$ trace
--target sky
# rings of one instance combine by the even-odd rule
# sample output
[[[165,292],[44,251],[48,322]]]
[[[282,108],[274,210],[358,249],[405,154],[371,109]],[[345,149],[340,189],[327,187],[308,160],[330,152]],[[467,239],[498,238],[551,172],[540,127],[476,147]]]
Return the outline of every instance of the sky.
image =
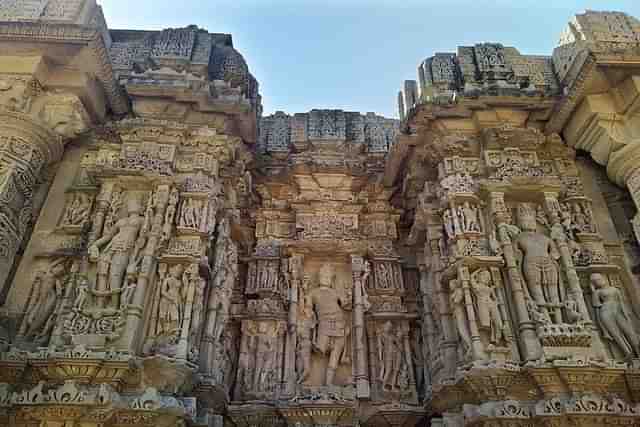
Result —
[[[235,47],[244,57],[260,85],[265,115],[281,110],[289,113],[306,112],[314,108],[332,108],[364,112],[370,111],[390,117],[397,117],[396,96],[404,80],[417,78],[417,64],[437,52],[455,52],[458,46],[486,42],[496,42],[515,47],[523,54],[551,55],[560,33],[574,14],[588,9],[622,11],[640,18],[640,0],[493,0],[163,0],[98,0],[103,8],[109,28],[157,30],[194,24],[211,32],[232,34]]]

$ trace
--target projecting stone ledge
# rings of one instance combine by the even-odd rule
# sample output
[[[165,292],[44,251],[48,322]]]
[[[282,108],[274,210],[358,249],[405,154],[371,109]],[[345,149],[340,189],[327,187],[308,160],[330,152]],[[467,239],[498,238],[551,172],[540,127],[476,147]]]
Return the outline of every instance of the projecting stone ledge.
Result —
[[[399,94],[399,111],[401,119],[405,117],[407,112],[417,104],[424,103],[447,104],[455,102],[458,96],[473,98],[484,96],[519,96],[546,97],[558,95],[560,91],[553,70],[552,60],[550,56],[522,55],[515,47],[507,47],[497,43],[484,43],[471,46],[459,46],[457,53],[437,53],[423,61],[418,67],[419,86],[413,79],[404,82],[404,91]]]
[[[304,145],[310,142],[318,144],[334,142],[349,142],[355,145],[359,144],[365,146],[368,153],[387,153],[391,147],[399,130],[399,120],[384,118],[371,112],[365,114],[340,110],[324,109],[314,109],[307,113],[297,113],[292,116],[280,111],[260,119],[260,130],[259,149],[264,152],[277,153],[287,153],[295,146]]]
[[[420,104],[450,105],[456,103],[462,98],[507,97],[521,97],[546,98],[559,101],[555,110],[560,114],[554,114],[548,125],[550,131],[559,131],[581,96],[571,96],[589,82],[587,76],[595,63],[628,64],[640,61],[640,21],[624,13],[587,11],[575,16],[562,33],[559,43],[552,56],[532,55],[523,55],[515,48],[496,43],[482,43],[471,46],[458,47],[457,53],[436,53],[418,65],[418,81],[406,80],[398,96],[399,115],[402,120],[411,115],[415,107]]]
[[[181,28],[158,31],[110,30],[110,34],[113,40],[109,50],[111,61],[119,82],[125,86],[130,94],[145,93],[161,86],[166,94],[181,100],[191,99],[202,104],[200,109],[208,109],[202,100],[209,99],[210,108],[219,109],[222,104],[235,105],[246,110],[257,106],[260,102],[257,82],[251,73],[243,57],[233,46],[231,34],[210,33],[193,25]]]

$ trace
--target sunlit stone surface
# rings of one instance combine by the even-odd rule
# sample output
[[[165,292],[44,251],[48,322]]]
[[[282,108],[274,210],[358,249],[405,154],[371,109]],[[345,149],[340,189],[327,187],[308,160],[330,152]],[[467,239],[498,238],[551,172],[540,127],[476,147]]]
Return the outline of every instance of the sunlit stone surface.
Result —
[[[370,113],[325,109],[263,116],[258,84],[229,36],[191,26],[160,31],[110,30],[94,0],[0,0],[0,425],[27,427],[120,427],[125,426],[200,427],[351,426],[392,427],[434,426],[591,426],[640,424],[640,250],[640,22],[624,13],[590,11],[574,16],[551,56],[522,55],[515,47],[486,42],[429,57],[418,64],[418,80],[404,82],[398,99],[400,121]]]

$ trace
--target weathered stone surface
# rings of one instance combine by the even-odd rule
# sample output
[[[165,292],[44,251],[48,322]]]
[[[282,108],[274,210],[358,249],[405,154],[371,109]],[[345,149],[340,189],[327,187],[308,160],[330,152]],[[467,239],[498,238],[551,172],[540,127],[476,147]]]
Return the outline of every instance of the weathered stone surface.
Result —
[[[191,26],[160,31],[108,30],[99,7],[92,0],[0,0],[0,282],[4,304],[0,312],[0,425],[57,427],[186,426],[569,426],[634,425],[640,423],[640,284],[637,279],[640,191],[637,106],[640,83],[638,21],[622,13],[589,11],[574,18],[551,57],[520,54],[515,48],[489,42],[458,48],[457,53],[436,53],[418,66],[418,81],[405,81],[398,97],[400,121],[375,115],[327,109],[262,117],[258,84],[229,36]]]
[[[389,151],[399,130],[399,122],[370,113],[363,114],[336,110],[313,110],[308,113],[301,113],[291,116],[279,111],[270,116],[262,117],[260,121],[260,132],[259,149],[264,152],[289,152],[295,144],[301,144],[335,140],[340,141],[344,140],[351,144],[364,144],[366,152],[383,153]]]

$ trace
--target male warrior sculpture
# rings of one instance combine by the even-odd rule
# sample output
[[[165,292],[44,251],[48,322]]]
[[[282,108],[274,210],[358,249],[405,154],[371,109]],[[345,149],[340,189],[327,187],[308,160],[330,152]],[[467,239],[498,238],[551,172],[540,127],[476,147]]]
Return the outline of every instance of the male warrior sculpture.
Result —
[[[344,354],[347,332],[344,308],[350,306],[351,302],[331,287],[334,277],[333,268],[328,264],[324,264],[318,274],[319,286],[312,290],[310,294],[312,303],[318,322],[314,346],[315,351],[325,355],[329,351],[329,360],[326,373],[326,385],[332,385],[337,367]]]

